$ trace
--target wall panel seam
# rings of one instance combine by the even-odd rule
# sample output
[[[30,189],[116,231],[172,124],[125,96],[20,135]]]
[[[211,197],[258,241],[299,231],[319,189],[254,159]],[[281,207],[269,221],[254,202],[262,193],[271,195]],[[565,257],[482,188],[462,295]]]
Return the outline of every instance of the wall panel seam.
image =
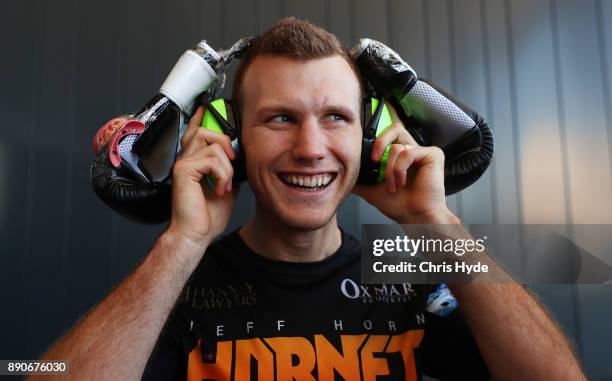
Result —
[[[569,237],[575,239],[575,231],[572,226],[573,222],[573,212],[570,191],[571,191],[569,167],[566,114],[560,47],[560,41],[557,4],[556,0],[549,0],[554,62],[555,87],[556,95],[558,119],[558,126],[561,149],[560,153],[563,171],[563,189],[565,205],[565,219],[567,224]],[[580,301],[577,284],[571,285],[571,300],[574,324],[575,340],[578,353],[583,356],[583,345],[581,324]]]
[[[597,27],[600,62],[600,68],[602,77],[602,85],[604,101],[604,108],[608,148],[608,155],[610,175],[610,180],[612,184],[612,106],[610,85],[610,78],[608,74],[608,66],[609,64],[607,55],[608,53],[605,39],[603,7],[602,0],[595,0],[596,25]]]
[[[457,92],[458,88],[457,82],[456,53],[456,46],[454,37],[455,33],[454,12],[453,0],[447,0],[447,13],[448,35],[450,68],[451,94],[456,97],[458,96]],[[457,213],[461,219],[463,215],[463,207],[462,192],[455,193]]]
[[[512,132],[514,144],[513,149],[514,156],[517,162],[515,166],[515,174],[517,194],[517,208],[518,224],[524,223],[523,199],[522,174],[521,166],[519,163],[521,149],[520,140],[520,133],[518,125],[518,105],[516,83],[516,72],[514,48],[513,28],[512,21],[512,16],[510,0],[504,0],[504,16],[509,74],[510,108]]]
[[[491,126],[493,126],[493,118],[492,91],[489,42],[487,19],[487,15],[486,0],[480,0],[479,5],[481,28],[481,40],[483,55],[485,94],[485,105],[487,117]],[[498,224],[499,220],[498,205],[496,174],[496,169],[494,165],[490,165],[488,169],[490,174],[490,193],[492,208],[492,220],[493,224]]]

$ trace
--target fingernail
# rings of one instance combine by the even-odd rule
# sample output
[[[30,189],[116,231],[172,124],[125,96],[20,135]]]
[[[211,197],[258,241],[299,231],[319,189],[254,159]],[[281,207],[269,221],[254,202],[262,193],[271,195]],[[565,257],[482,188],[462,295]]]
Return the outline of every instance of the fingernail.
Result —
[[[226,189],[229,192],[231,192],[232,188],[232,183],[231,181],[227,184]]]

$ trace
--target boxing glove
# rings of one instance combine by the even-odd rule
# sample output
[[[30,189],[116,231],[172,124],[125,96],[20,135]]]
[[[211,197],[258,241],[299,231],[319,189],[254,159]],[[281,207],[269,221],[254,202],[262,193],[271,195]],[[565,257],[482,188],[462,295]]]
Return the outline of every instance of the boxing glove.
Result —
[[[382,43],[371,39],[362,39],[350,52],[365,80],[375,91],[386,97],[396,109],[400,118],[417,143],[423,146],[438,146],[445,152],[445,190],[447,195],[461,191],[472,184],[484,173],[491,162],[494,148],[494,141],[491,129],[481,116],[427,81],[418,78],[414,70],[402,59],[400,55]]]
[[[215,98],[224,86],[226,70],[234,58],[245,52],[250,42],[250,38],[243,38],[226,51],[216,52],[203,41],[182,55],[160,88],[160,92],[135,114],[113,119],[100,128],[94,137],[93,148],[96,157],[91,166],[90,177],[94,191],[103,202],[126,218],[143,223],[160,223],[169,219],[171,208],[171,174],[179,146],[179,137],[186,121],[193,112],[196,101],[205,91],[210,98]]]

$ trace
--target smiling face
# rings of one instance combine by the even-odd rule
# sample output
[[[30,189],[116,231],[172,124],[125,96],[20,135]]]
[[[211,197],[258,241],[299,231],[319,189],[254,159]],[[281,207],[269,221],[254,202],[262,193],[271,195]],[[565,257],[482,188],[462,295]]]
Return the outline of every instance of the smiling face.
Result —
[[[278,55],[258,55],[250,64],[245,73],[241,89],[242,141],[245,154],[248,180],[257,200],[258,212],[262,212],[295,229],[306,230],[318,229],[329,223],[343,199],[349,194],[357,179],[360,162],[362,133],[360,121],[361,103],[361,92],[359,82],[351,67],[343,57],[337,56],[308,60],[300,60]]]

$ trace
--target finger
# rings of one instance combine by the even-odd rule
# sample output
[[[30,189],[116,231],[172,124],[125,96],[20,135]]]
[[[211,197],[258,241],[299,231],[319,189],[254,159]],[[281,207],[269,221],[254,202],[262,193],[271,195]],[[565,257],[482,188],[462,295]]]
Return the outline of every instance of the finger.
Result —
[[[218,144],[222,147],[225,153],[231,160],[235,159],[235,153],[232,146],[230,137],[222,133],[217,132],[204,128],[199,128],[196,132],[192,140],[198,140],[202,142],[207,145]]]
[[[231,144],[231,139],[226,135],[204,128],[197,128],[188,142],[187,141],[183,147],[183,155],[186,156],[198,151],[209,145],[217,144],[221,146],[228,157],[233,160],[236,156]]]
[[[415,156],[413,155],[413,151],[410,147],[406,147],[406,149],[401,152],[396,162],[393,175],[395,178],[396,183],[398,187],[402,188],[406,186],[407,180],[408,169],[410,168],[414,161]]]
[[[387,147],[396,141],[400,133],[400,128],[404,128],[394,123],[390,126],[380,135],[376,139],[372,148],[371,159],[376,162],[380,161]]]
[[[409,132],[408,129],[404,129],[404,134],[398,139],[397,143],[407,144],[411,146],[420,146],[420,145]]]
[[[371,157],[373,161],[379,161],[383,154],[387,146],[394,143],[403,144],[418,145],[415,140],[405,128],[401,122],[398,121],[393,123],[390,127],[377,137],[372,149],[372,155]]]
[[[214,180],[214,193],[219,196],[221,196],[226,193],[228,182],[231,182],[231,170],[223,165],[220,160],[208,158],[205,163],[203,163],[197,168],[200,172],[201,178],[200,182],[203,187],[213,188],[206,178],[210,175]]]
[[[205,111],[204,106],[199,106],[191,119],[190,118],[189,126],[181,141],[182,146],[187,146],[196,138],[204,141],[205,143],[210,144],[217,142],[223,146],[227,154],[230,159],[235,159],[235,154],[233,149],[231,146],[231,139],[226,135],[205,128],[201,128],[203,116]]]
[[[238,183],[231,191],[227,191],[222,194],[224,195],[218,196],[216,193],[216,191],[206,184],[201,184],[203,193],[204,193],[206,199],[208,200],[212,198],[217,198],[216,202],[217,201],[226,202],[234,202],[237,197],[239,193],[240,187]]]
[[[191,139],[201,124],[204,114],[204,110],[203,106],[199,106],[194,114],[191,118],[188,124],[188,127],[183,135],[181,139],[181,147],[184,147]]]
[[[427,147],[417,146],[412,146],[408,145],[409,150],[414,157],[414,163],[420,166],[431,164],[442,164],[443,168],[444,160],[444,154],[442,150],[438,147],[434,146]]]
[[[443,179],[444,175],[444,155],[441,149],[437,147],[423,147],[407,146],[408,149],[401,154],[396,165],[396,175],[399,186],[405,186],[408,178],[408,171],[412,168],[416,171],[427,166],[433,167],[435,174]]]
[[[399,133],[401,134],[395,142],[397,143],[414,145],[419,146],[417,142],[412,136],[408,130],[407,126],[405,125],[399,117],[394,107],[388,102],[385,102],[391,115],[393,121],[398,124],[402,127],[402,131]]]
[[[175,165],[174,176],[185,174],[191,176],[195,181],[202,182],[207,175],[212,175],[215,180],[215,191],[218,195],[222,195],[227,189],[231,190],[231,183],[233,176],[233,168],[229,160],[221,147],[217,143],[206,147],[201,150],[187,157],[180,158]]]
[[[223,196],[227,191],[227,182],[232,180],[228,170],[220,164],[220,162],[214,160],[210,160],[201,168],[209,172],[202,177],[201,183],[203,187],[208,187],[212,188],[206,179],[206,176],[211,176],[215,179],[214,193],[218,196]]]
[[[396,191],[397,187],[396,177],[394,175],[394,169],[398,158],[401,153],[406,150],[405,146],[401,144],[392,144],[387,159],[386,168],[385,172],[386,174],[385,178],[389,192],[393,193]]]
[[[200,160],[208,160],[217,167],[219,167],[225,175],[220,177],[215,177],[215,189],[218,194],[221,195],[226,192],[230,192],[232,188],[233,172],[233,167],[226,154],[219,144],[214,143],[206,148],[203,153],[204,158]]]

